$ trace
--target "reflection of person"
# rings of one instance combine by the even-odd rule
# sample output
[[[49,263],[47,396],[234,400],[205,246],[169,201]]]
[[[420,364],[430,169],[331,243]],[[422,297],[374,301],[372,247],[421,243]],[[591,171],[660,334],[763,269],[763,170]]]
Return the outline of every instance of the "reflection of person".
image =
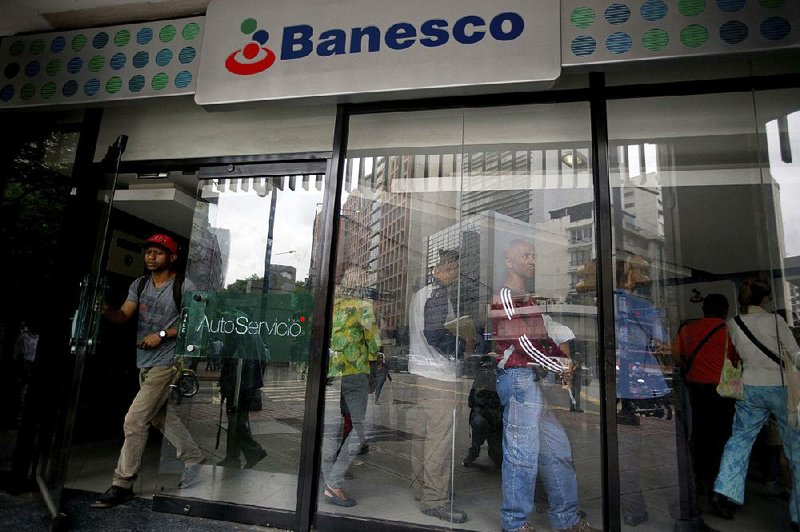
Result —
[[[414,434],[418,437],[412,438],[412,489],[423,513],[451,523],[461,523],[467,520],[466,512],[453,508],[450,500],[451,448],[454,409],[460,407],[453,394],[453,389],[446,384],[457,381],[458,360],[464,353],[465,341],[451,332],[444,323],[455,319],[458,306],[456,284],[459,254],[453,250],[440,250],[438,260],[433,269],[434,284],[425,285],[413,295],[409,311],[409,372],[415,378],[400,390],[395,390],[395,397],[413,405],[415,416]]]
[[[186,465],[178,486],[184,488],[196,481],[204,458],[202,452],[178,417],[165,407],[176,372],[173,364],[176,350],[177,321],[179,313],[173,294],[173,285],[177,277],[172,265],[177,261],[178,245],[169,235],[155,234],[146,241],[144,255],[148,276],[140,295],[138,290],[140,278],[131,283],[127,297],[121,308],[115,309],[104,305],[103,314],[112,323],[125,323],[138,313],[137,340],[137,363],[140,388],[129,409],[124,422],[125,439],[110,488],[91,505],[95,508],[110,508],[132,497],[132,487],[139,471],[150,425],[157,426],[177,449],[178,456]]]
[[[375,404],[380,404],[380,397],[384,385],[387,380],[391,382],[392,378],[388,367],[386,361],[384,353],[379,352],[375,370],[376,372]]]
[[[584,411],[581,407],[581,396],[584,376],[583,365],[583,359],[581,353],[573,350],[572,355],[572,363],[573,367],[572,372],[572,376],[569,383],[570,389],[570,400],[571,398],[570,412],[583,413]]]
[[[238,334],[234,333],[227,334],[221,350],[220,391],[226,406],[226,412],[228,421],[225,458],[217,465],[236,468],[241,468],[240,454],[244,459],[244,468],[248,469],[253,467],[268,454],[253,437],[250,428],[249,413],[259,398],[264,384],[263,375],[266,368],[266,361],[263,356],[264,350],[260,336],[256,334]]]
[[[733,399],[721,397],[716,390],[725,357],[733,354],[735,349],[729,339],[725,322],[729,308],[728,300],[721,294],[707,294],[703,300],[702,307],[704,318],[685,324],[679,329],[673,349],[675,354],[684,358],[684,372],[690,397],[692,428],[690,441],[698,494],[709,494],[718,471],[724,445],[730,435],[735,403]]]
[[[352,428],[338,452],[338,447],[331,439],[326,439],[323,448],[323,475],[325,479],[323,497],[326,502],[342,506],[352,506],[357,503],[342,487],[345,475],[366,441],[364,422],[369,388],[370,357],[375,355],[379,348],[379,334],[372,301],[364,298],[366,283],[366,270],[355,265],[346,270],[337,288],[334,302],[328,374],[329,378],[340,378],[341,397],[350,416]]]
[[[775,417],[782,440],[785,453],[790,462],[793,479],[793,486],[790,502],[791,521],[796,529],[799,520],[797,498],[800,479],[800,432],[789,424],[781,366],[756,344],[755,340],[774,355],[780,358],[782,352],[787,351],[796,365],[800,363],[800,349],[786,322],[775,315],[764,311],[771,299],[771,287],[763,280],[750,280],[741,285],[738,297],[741,313],[738,317],[728,322],[729,333],[743,364],[744,398],[736,402],[732,433],[725,446],[719,472],[713,488],[712,509],[716,514],[728,519],[732,518],[732,503],[743,505],[750,452],[757,435],[772,413]]]
[[[651,282],[649,262],[642,256],[635,255],[617,263],[617,288],[614,293],[617,358],[617,395],[621,400],[622,408],[617,417],[618,425],[634,425],[619,429],[620,456],[624,456],[628,467],[621,469],[621,503],[624,524],[636,526],[649,520],[647,504],[641,483],[643,456],[649,452],[653,459],[667,465],[671,453],[675,453],[677,479],[662,479],[663,484],[670,483],[677,487],[677,494],[671,495],[668,503],[674,530],[699,531],[711,531],[702,518],[697,502],[688,438],[688,418],[681,379],[674,379],[675,437],[674,448],[660,436],[641,431],[636,406],[642,404],[657,408],[661,406],[652,399],[674,394],[667,385],[657,355],[672,357],[666,330],[662,322],[662,313],[640,292],[646,292]]]
[[[489,457],[497,468],[502,467],[503,408],[496,390],[496,363],[490,355],[483,355],[469,394],[468,403],[470,410],[469,422],[471,430],[471,446],[461,464],[465,467],[472,467],[479,456],[482,444],[487,441]]]
[[[542,313],[531,294],[527,293],[528,282],[535,277],[535,258],[533,244],[520,239],[510,242],[505,254],[506,279],[492,302],[493,339],[498,353],[497,392],[504,407],[503,418],[502,508],[501,517],[503,531],[534,530],[525,520],[534,509],[534,492],[538,475],[541,479],[550,504],[549,519],[554,530],[585,531],[597,530],[579,516],[577,478],[572,462],[571,448],[565,431],[548,405],[539,381],[544,373],[551,372],[568,376],[570,363],[567,358],[568,342],[575,337],[570,329]]]
[[[15,341],[13,352],[13,358],[16,365],[19,369],[19,402],[18,417],[17,422],[21,421],[28,388],[30,382],[38,344],[39,336],[33,329],[29,323],[23,322],[20,327],[20,331]]]
[[[639,419],[636,413],[637,401],[646,401],[667,395],[670,391],[667,385],[655,354],[659,354],[668,343],[668,333],[663,325],[660,311],[652,306],[650,301],[637,293],[637,289],[652,282],[649,275],[649,264],[642,256],[631,256],[624,264],[624,272],[619,272],[618,287],[615,291],[615,316],[617,351],[617,396],[621,404],[617,419],[619,424],[639,425]],[[637,372],[644,382],[640,382],[636,377]]]

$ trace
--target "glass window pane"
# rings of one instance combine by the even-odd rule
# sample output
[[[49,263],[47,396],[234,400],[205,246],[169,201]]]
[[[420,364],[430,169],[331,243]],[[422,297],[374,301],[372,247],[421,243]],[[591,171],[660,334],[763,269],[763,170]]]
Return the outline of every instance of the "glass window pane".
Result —
[[[201,483],[173,492],[184,496],[289,510],[295,510],[299,465],[312,308],[314,233],[324,192],[316,184],[323,176],[293,176],[201,180],[198,188],[186,266],[186,288],[178,349],[182,364],[199,383],[199,391],[188,389],[183,397],[175,393],[168,407],[168,417],[176,414],[207,457],[201,469]],[[165,439],[158,481],[169,492],[175,485],[183,468],[173,447]]]
[[[79,138],[79,122],[56,126],[50,120],[55,117],[47,114],[35,122],[28,116],[8,116],[6,126],[13,133],[4,147],[5,156],[0,183],[0,246],[4,251],[8,281],[5,291],[11,303],[0,311],[0,392],[4,406],[0,417],[0,474],[5,474],[14,467],[26,467],[20,461],[27,451],[21,446],[31,444],[20,439],[26,404],[31,405],[31,388],[37,364],[53,363],[51,359],[37,354],[40,334],[47,333],[52,320],[52,309],[42,304],[52,292],[51,288],[59,274],[61,257],[54,252],[64,227],[64,217],[68,204],[71,175]]]
[[[320,510],[432,526],[455,522],[460,529],[489,530],[500,526],[504,479],[525,472],[529,496],[507,489],[506,493],[532,523],[565,528],[578,522],[577,507],[602,523],[600,485],[599,390],[596,378],[597,346],[596,297],[583,286],[594,286],[594,276],[585,272],[594,259],[588,104],[569,104],[355,116],[350,123],[348,161],[377,159],[374,184],[343,193],[328,385],[333,391],[326,401]],[[505,436],[529,442],[525,467],[503,466],[503,406],[498,394],[496,365],[508,349],[520,350],[503,373],[529,377],[524,393],[540,396],[547,406],[529,411],[512,410],[521,433]],[[537,471],[543,487],[537,491],[537,505],[547,509],[546,496],[569,509],[559,515],[534,512],[532,505]],[[542,438],[555,446],[552,453],[533,451]],[[508,326],[503,301],[507,291],[509,311],[518,315]],[[505,529],[520,526],[510,514]],[[569,242],[572,230],[580,233],[580,240]],[[512,333],[530,329],[525,340]],[[550,351],[536,360],[536,349]],[[555,485],[568,486],[566,494]]]
[[[796,162],[784,156],[797,148],[797,90],[755,94],[739,93],[610,101],[608,105],[616,288],[614,295],[616,324],[619,458],[621,473],[621,508],[624,524],[662,531],[697,525],[701,519],[716,529],[732,529],[723,518],[730,502],[713,495],[717,491],[738,504],[734,523],[754,531],[786,527],[789,510],[786,500],[792,477],[777,464],[793,464],[799,434],[786,428],[786,415],[765,404],[747,406],[764,414],[739,426],[733,424],[734,411],[748,404],[720,397],[715,388],[727,353],[744,348],[728,321],[732,344],[726,340],[725,318],[759,311],[777,348],[776,331],[785,330],[787,347],[798,350],[786,324],[793,325],[791,259],[798,254],[787,249],[797,224],[793,220],[792,190],[798,174]],[[756,362],[745,355],[745,388],[760,394],[772,383],[775,397],[783,395],[778,367],[768,368],[766,380],[755,377],[766,357]],[[754,307],[740,307],[741,287],[761,278],[772,292],[771,299],[758,300]],[[782,140],[779,123],[785,126]]]

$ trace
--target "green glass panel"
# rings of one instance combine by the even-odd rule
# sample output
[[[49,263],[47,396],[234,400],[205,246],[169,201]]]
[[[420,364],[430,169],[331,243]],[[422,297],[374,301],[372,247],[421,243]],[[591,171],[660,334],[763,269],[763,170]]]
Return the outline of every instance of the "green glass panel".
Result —
[[[193,22],[185,25],[182,31],[183,38],[186,40],[191,40],[197,37],[199,33],[200,28],[198,23]]]
[[[680,40],[687,48],[697,48],[705,44],[708,40],[708,31],[704,26],[695,24],[686,27],[681,31]]]
[[[50,98],[56,93],[57,87],[54,82],[46,82],[42,87],[41,92],[41,96],[46,99]]]
[[[106,83],[106,91],[110,94],[114,94],[120,91],[122,84],[122,79],[118,76],[112,76]]]
[[[31,55],[39,55],[43,51],[45,47],[45,42],[41,39],[36,39],[31,43],[30,50]]]
[[[173,40],[176,35],[177,31],[174,25],[169,24],[163,27],[160,32],[159,35],[160,40],[165,43]]]
[[[114,38],[114,42],[117,46],[121,47],[127,45],[130,40],[131,36],[130,31],[126,29],[122,29],[116,33]]]
[[[84,48],[88,42],[88,38],[83,34],[79,34],[74,36],[71,42],[71,46],[74,51],[77,52]]]
[[[36,92],[36,87],[32,84],[29,83],[24,85],[21,89],[20,94],[23,100],[30,100],[35,96]]]
[[[61,62],[57,59],[53,59],[46,64],[45,70],[47,74],[52,76],[57,74],[61,69]]]
[[[680,0],[678,4],[678,8],[680,13],[685,16],[696,16],[704,12],[706,7],[706,3],[705,0]]]
[[[669,43],[669,34],[663,29],[654,28],[646,31],[643,36],[642,43],[645,48],[652,51],[661,51],[665,49]]]
[[[165,88],[167,84],[169,79],[166,73],[161,72],[157,74],[153,77],[151,85],[154,90],[161,90]]]
[[[92,72],[98,72],[103,68],[105,64],[105,60],[104,56],[100,55],[94,55],[90,60],[88,64],[88,69]]]
[[[589,27],[595,22],[596,18],[595,12],[591,8],[585,7],[578,7],[571,13],[570,20],[574,27],[583,29]]]

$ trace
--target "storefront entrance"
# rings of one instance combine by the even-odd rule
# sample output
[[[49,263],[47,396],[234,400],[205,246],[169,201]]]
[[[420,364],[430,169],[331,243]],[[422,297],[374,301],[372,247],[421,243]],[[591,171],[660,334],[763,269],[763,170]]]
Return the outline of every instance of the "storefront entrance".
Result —
[[[90,347],[78,357],[83,369],[79,397],[69,421],[75,420],[65,488],[101,492],[109,486],[120,448],[123,418],[137,387],[135,360],[135,325],[114,325],[92,313],[91,300],[121,305],[132,283],[143,274],[143,243],[152,233],[167,233],[180,242],[179,276],[184,279],[183,314],[178,363],[182,371],[167,408],[174,422],[184,424],[206,457],[197,488],[176,489],[183,467],[169,441],[153,430],[134,490],[143,496],[178,494],[183,497],[271,508],[286,516],[284,526],[292,527],[297,504],[300,446],[303,435],[309,347],[315,277],[314,255],[319,251],[319,213],[323,200],[327,160],[314,154],[250,163],[221,159],[214,164],[181,161],[153,170],[148,162],[125,165],[97,196],[109,201],[111,211],[97,250],[96,289],[83,294],[86,329],[79,343]]]
[[[167,232],[179,240],[185,289],[178,347],[184,376],[168,406],[205,452],[199,483],[181,490],[176,487],[182,467],[171,444],[153,431],[135,491],[153,497],[155,510],[297,529],[342,530],[362,527],[498,529],[507,455],[498,447],[497,430],[483,443],[475,443],[475,385],[504,348],[501,323],[510,319],[504,289],[512,287],[533,312],[573,370],[569,381],[555,367],[537,376],[546,418],[562,450],[569,450],[558,478],[570,484],[570,502],[597,527],[666,530],[699,517],[720,529],[769,530],[784,527],[789,515],[787,468],[793,457],[776,432],[765,432],[755,446],[746,488],[747,502],[731,524],[713,515],[690,457],[691,405],[670,350],[682,326],[701,317],[704,297],[721,293],[730,303],[728,318],[736,314],[739,286],[758,277],[771,285],[773,298],[767,308],[796,331],[798,288],[793,207],[797,170],[797,87],[758,89],[744,79],[738,86],[677,95],[599,86],[511,106],[499,99],[464,99],[457,108],[433,101],[428,109],[353,105],[339,107],[332,153],[123,162],[96,180],[94,193],[100,229],[91,293],[82,300],[121,303],[142,269],[141,244],[151,233]],[[88,312],[77,346],[85,346],[74,413],[64,487],[99,492],[108,487],[119,449],[122,418],[136,387],[133,329],[93,320]],[[541,528],[554,525],[546,510],[555,495],[542,477],[529,494],[538,509],[527,518]],[[364,360],[343,358],[355,332]],[[345,318],[358,308],[358,328]],[[494,422],[503,415],[494,403]]]

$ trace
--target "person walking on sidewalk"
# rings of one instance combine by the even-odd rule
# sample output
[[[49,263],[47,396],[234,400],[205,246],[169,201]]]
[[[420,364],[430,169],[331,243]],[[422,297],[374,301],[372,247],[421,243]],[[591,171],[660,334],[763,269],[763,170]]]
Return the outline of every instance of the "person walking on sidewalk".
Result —
[[[110,487],[93,502],[92,508],[111,508],[133,497],[133,485],[139,473],[150,425],[157,427],[176,448],[178,457],[186,464],[178,488],[184,488],[196,482],[204,458],[203,453],[179,418],[166,405],[176,370],[173,364],[176,351],[177,321],[180,311],[174,292],[174,283],[180,282],[174,269],[179,250],[177,242],[170,236],[156,233],[145,241],[144,259],[148,274],[131,283],[126,300],[119,309],[103,305],[102,314],[111,323],[123,324],[138,314],[137,337],[137,363],[140,387],[126,415],[123,427],[125,438]]]

